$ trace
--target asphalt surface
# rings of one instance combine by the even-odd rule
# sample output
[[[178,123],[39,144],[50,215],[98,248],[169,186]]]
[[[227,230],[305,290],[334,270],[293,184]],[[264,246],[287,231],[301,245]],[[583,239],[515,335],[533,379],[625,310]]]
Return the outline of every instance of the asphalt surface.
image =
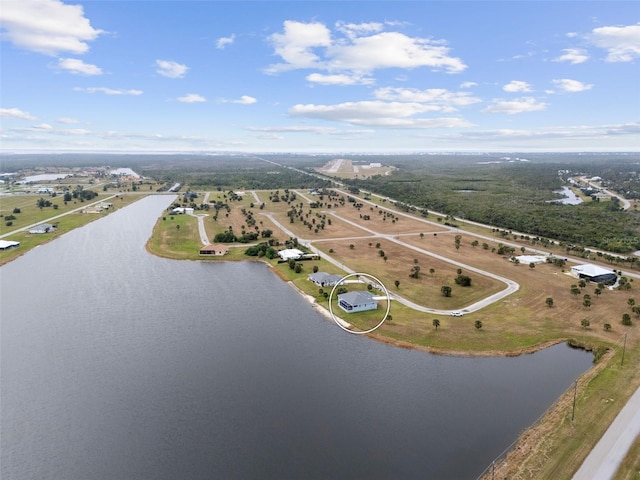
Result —
[[[609,480],[613,479],[620,465],[634,441],[640,434],[640,388],[635,392],[585,460],[571,480]]]

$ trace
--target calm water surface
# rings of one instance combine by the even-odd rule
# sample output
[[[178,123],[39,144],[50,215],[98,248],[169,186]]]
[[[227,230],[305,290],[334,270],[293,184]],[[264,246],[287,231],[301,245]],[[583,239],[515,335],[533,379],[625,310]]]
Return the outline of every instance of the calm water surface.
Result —
[[[259,263],[213,263],[166,260],[147,254],[144,247],[156,219],[172,198],[159,196],[147,198],[49,243],[0,268],[1,305],[0,436],[0,477],[7,480],[280,479],[404,479],[473,479],[591,365],[591,355],[560,345],[532,355],[510,358],[477,359],[446,357],[397,348],[346,333],[311,308],[295,291]]]

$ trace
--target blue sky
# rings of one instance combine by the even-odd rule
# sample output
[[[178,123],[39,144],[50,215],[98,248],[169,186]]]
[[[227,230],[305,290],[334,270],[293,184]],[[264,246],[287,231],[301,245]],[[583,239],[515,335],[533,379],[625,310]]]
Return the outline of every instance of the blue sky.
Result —
[[[332,152],[503,151],[640,151],[640,2],[596,1],[388,1],[145,1],[3,0],[1,5],[0,108],[2,151],[73,151]]]

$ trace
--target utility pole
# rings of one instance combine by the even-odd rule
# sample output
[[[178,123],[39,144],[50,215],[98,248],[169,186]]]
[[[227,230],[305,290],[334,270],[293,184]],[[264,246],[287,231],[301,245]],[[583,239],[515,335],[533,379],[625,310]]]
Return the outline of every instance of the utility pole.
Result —
[[[577,379],[574,384],[574,392],[573,403],[572,416],[571,420],[573,423],[575,416],[576,396],[577,390]]]

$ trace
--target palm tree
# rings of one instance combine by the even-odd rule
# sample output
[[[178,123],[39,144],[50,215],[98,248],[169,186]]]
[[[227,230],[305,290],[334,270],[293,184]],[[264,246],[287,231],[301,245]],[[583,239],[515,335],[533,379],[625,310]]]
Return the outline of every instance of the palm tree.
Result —
[[[395,283],[396,288],[399,288],[400,282],[399,280],[395,280],[394,285]]]
[[[551,297],[547,297],[545,301],[548,307],[551,308],[553,306],[554,302],[553,298]]]
[[[478,330],[480,330],[482,327],[483,326],[482,321],[478,320],[476,320],[474,324],[475,328]]]
[[[432,323],[435,329],[437,330],[440,325],[440,320],[436,318],[437,319],[433,319]]]

